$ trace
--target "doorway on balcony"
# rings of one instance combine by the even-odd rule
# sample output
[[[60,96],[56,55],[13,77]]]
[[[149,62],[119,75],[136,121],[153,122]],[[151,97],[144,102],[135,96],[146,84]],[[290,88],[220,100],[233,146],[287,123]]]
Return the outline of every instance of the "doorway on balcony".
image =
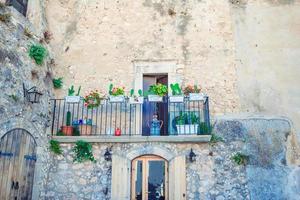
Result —
[[[153,119],[153,116],[157,116],[158,120],[161,120],[162,125],[160,129],[160,135],[168,135],[168,103],[167,99],[163,99],[163,101],[161,102],[150,102],[146,100],[143,105],[143,122],[142,135],[146,136],[150,136],[151,123]],[[154,84],[158,84],[159,83],[167,86],[168,88],[168,75],[166,74],[143,74],[143,91],[148,91],[149,87]]]

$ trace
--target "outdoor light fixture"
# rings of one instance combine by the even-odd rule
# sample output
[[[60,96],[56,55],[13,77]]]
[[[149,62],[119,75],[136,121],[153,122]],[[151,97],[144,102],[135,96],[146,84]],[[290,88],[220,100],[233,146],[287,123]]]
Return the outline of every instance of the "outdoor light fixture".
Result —
[[[190,162],[192,162],[196,161],[196,155],[193,151],[193,150],[192,148],[189,154],[189,158]]]
[[[107,161],[111,161],[112,160],[112,156],[109,149],[107,148],[105,153],[104,156],[105,160]]]
[[[38,103],[40,102],[40,98],[43,94],[37,90],[37,86],[36,88],[35,86],[27,90],[24,83],[23,84],[24,98],[29,102],[34,103]]]

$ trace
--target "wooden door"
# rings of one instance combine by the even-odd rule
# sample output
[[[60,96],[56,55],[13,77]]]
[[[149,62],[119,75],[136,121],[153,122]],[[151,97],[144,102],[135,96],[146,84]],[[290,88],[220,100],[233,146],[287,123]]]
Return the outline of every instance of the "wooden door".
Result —
[[[132,173],[131,196],[131,200],[168,200],[168,166],[167,161],[157,156],[148,156],[143,156],[135,159],[132,163]]]
[[[0,141],[0,200],[28,200],[32,199],[32,192],[34,173],[36,158],[35,150],[36,144],[34,138],[26,131],[22,129],[14,129],[3,136]]]

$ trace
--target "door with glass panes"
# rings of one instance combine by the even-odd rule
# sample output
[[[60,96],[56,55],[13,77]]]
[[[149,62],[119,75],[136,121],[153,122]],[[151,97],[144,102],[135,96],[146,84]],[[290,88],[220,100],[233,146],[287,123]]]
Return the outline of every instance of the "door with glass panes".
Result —
[[[157,156],[148,155],[146,156],[139,157],[132,161],[132,175],[131,196],[131,200],[168,200],[168,165],[166,160],[162,158]]]

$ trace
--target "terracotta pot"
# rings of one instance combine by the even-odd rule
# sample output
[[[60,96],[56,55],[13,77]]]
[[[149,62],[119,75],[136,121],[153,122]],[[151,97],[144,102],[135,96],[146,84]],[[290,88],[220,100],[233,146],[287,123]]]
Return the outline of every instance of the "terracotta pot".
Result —
[[[65,136],[72,136],[73,132],[73,127],[71,126],[62,126],[62,132],[63,132]]]
[[[91,135],[92,133],[92,125],[81,125],[79,126],[80,134],[81,135]]]

